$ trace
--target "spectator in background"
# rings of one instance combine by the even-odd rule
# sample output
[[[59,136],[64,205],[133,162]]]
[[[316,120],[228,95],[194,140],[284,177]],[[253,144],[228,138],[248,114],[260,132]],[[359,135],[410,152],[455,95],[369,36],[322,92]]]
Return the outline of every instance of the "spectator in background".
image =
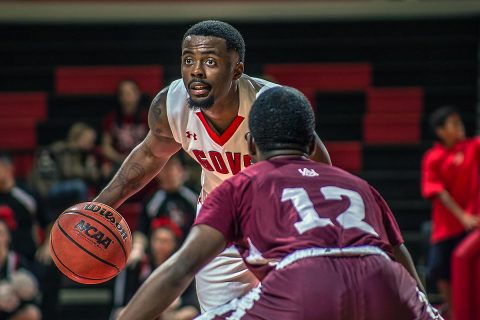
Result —
[[[0,209],[0,319],[5,320],[34,320],[41,319],[40,309],[35,305],[35,299],[38,293],[38,287],[36,279],[29,271],[25,270],[26,264],[23,258],[15,252],[9,249],[11,237],[9,229],[15,229],[17,225],[11,210],[4,207]]]
[[[168,217],[162,216],[151,220],[150,244],[148,254],[143,256],[142,260],[134,266],[126,269],[115,279],[114,290],[114,310],[112,314],[114,320],[117,314],[128,302],[140,286],[154,270],[166,261],[178,248],[183,238],[183,234],[180,228],[172,221]],[[199,308],[194,287],[194,283],[192,283],[181,297],[172,304],[157,320],[190,320],[199,314]]]
[[[39,152],[32,178],[33,187],[37,189],[41,195],[47,199],[52,211],[54,215],[58,214],[65,208],[72,204],[85,201],[89,194],[89,189],[96,187],[100,177],[100,173],[98,164],[95,154],[95,144],[97,137],[96,131],[90,125],[80,122],[71,125],[66,139],[54,143],[47,148],[43,149]]]
[[[110,176],[115,172],[132,149],[144,139],[148,131],[148,115],[145,109],[140,104],[142,95],[138,86],[133,80],[124,80],[118,86],[117,90],[118,106],[117,110],[107,114],[102,123],[103,129],[101,143],[103,157],[107,160],[104,164],[103,169],[106,176]]]
[[[65,209],[73,204],[86,201],[91,189],[95,189],[100,177],[100,171],[95,151],[95,145],[97,137],[96,131],[89,125],[78,121],[70,127],[67,137],[39,151],[31,179],[32,186],[43,196],[48,204],[51,218],[55,218]],[[42,312],[45,318],[51,320],[59,319],[58,299],[62,275],[51,261],[50,253],[47,246],[38,256],[38,260],[42,263]],[[47,231],[46,239],[50,235]]]
[[[187,175],[187,173],[180,158],[177,155],[169,159],[162,170],[155,179],[158,189],[146,202],[138,219],[137,227],[133,237],[133,244],[132,251],[129,258],[129,264],[136,264],[142,257],[147,247],[147,240],[151,233],[151,224],[154,219],[160,217],[167,217],[179,227],[184,235],[188,234],[195,218],[198,195],[183,185]]]
[[[438,289],[447,306],[451,306],[450,271],[450,264],[452,252],[468,232],[480,225],[480,182],[479,178],[480,170],[480,138],[467,139],[463,122],[458,112],[453,107],[442,107],[434,112],[430,118],[430,124],[436,136],[439,141],[424,154],[422,165],[422,193],[424,197],[432,201],[432,222],[431,245],[428,264],[429,272],[429,278],[436,283]]]
[[[6,153],[0,151],[0,206],[5,210],[11,210],[16,227],[12,232],[12,249],[27,259],[30,264],[34,265],[35,255],[42,257],[49,255],[48,241],[40,245],[39,232],[39,228],[46,231],[50,221],[49,217],[43,205],[30,193],[16,185],[14,174],[14,168],[10,156]]]

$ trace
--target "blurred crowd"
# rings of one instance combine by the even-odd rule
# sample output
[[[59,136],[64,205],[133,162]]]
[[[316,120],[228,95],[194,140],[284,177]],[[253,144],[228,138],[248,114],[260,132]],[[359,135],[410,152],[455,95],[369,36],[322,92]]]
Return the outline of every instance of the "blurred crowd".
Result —
[[[73,204],[91,200],[110,179],[128,154],[148,133],[148,108],[140,102],[145,100],[137,84],[131,80],[124,80],[118,86],[116,94],[118,105],[102,118],[101,125],[83,122],[72,123],[65,138],[46,146],[39,146],[35,154],[31,173],[25,181],[16,180],[12,156],[6,152],[0,151],[0,320],[61,319],[59,294],[63,283],[68,282],[51,261],[49,247],[49,231],[52,224],[61,212]],[[134,232],[133,249],[126,269],[106,286],[111,289],[112,318],[129,300],[136,290],[154,269],[165,261],[181,244],[194,220],[199,187],[198,170],[191,161],[187,163],[183,154],[179,153],[170,160],[160,174],[143,190],[129,200],[141,203]],[[160,317],[164,320],[192,319],[199,311],[194,285]]]

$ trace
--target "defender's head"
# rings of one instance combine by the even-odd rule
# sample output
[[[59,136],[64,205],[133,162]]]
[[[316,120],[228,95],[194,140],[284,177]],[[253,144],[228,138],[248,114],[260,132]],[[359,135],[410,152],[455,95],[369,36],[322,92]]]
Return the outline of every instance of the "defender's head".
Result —
[[[187,30],[183,38],[182,45],[182,56],[181,71],[184,84],[189,94],[189,107],[194,108],[207,109],[212,106],[218,101],[221,101],[227,97],[229,93],[235,90],[234,83],[243,74],[245,53],[245,44],[242,36],[239,31],[229,24],[221,21],[212,20],[208,20],[197,23]]]
[[[251,134],[248,138],[249,142],[249,149],[252,155],[257,155],[258,158],[265,159],[273,155],[308,155],[314,150],[315,132],[315,120],[312,108],[308,100],[302,93],[295,89],[288,87],[276,87],[267,90],[259,96],[254,103],[250,112],[249,121],[249,125]]]

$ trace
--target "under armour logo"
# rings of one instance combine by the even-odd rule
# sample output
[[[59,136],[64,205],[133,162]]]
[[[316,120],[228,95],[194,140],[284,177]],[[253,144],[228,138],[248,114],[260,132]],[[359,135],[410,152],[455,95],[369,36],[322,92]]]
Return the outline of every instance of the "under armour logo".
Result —
[[[192,133],[189,131],[186,132],[186,136],[189,140],[193,135],[193,139],[196,140],[197,140],[197,135],[194,133]]]
[[[319,174],[313,169],[304,168],[302,169],[298,169],[298,170],[302,176],[312,177],[319,176]]]

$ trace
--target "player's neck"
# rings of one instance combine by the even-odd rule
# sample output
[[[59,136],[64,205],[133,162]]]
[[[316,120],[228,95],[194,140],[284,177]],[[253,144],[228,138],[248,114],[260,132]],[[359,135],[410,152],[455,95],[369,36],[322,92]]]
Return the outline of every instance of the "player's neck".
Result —
[[[221,135],[230,125],[234,120],[237,117],[240,103],[239,98],[239,94],[238,85],[233,85],[232,89],[224,99],[220,100],[214,104],[211,108],[202,111],[211,128],[215,130],[217,134]]]
[[[260,152],[257,154],[257,158],[259,161],[264,160],[270,160],[279,158],[292,157],[296,157],[308,159],[308,155],[306,153],[296,150],[271,150],[273,151],[263,152],[265,153]]]

